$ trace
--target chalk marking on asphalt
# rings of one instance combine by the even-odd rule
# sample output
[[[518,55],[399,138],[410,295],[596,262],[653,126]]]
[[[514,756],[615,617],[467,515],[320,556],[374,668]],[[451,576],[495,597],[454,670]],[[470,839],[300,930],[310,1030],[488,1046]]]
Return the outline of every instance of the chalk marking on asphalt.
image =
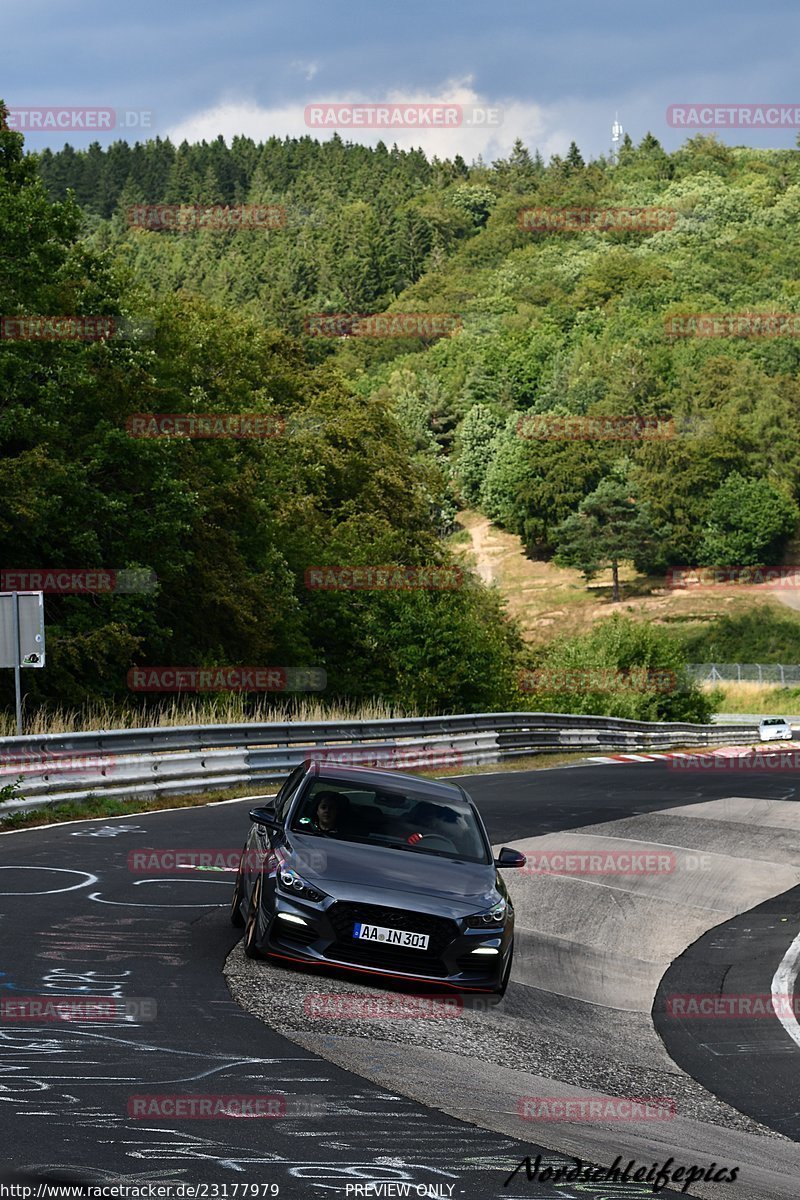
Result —
[[[40,891],[30,891],[16,892],[0,891],[0,895],[11,896],[30,896],[58,894],[80,889],[98,882],[98,876],[88,872],[66,868],[12,864],[0,866],[0,870],[25,871],[50,871],[65,874],[82,875],[84,878],[83,882],[66,887]]]
[[[151,904],[128,901],[117,902],[100,899],[100,891],[89,894],[89,899],[99,903],[112,906],[135,907],[162,907],[174,908],[201,907],[205,908],[224,907],[226,905],[215,905],[209,902],[202,904]],[[134,881],[132,887],[155,883],[188,883],[201,882],[229,887],[229,881],[207,880],[197,880],[190,878],[173,879],[168,877],[159,878]]]
[[[773,1009],[785,1030],[795,1043],[800,1047],[800,1026],[793,1011],[787,1013],[785,999],[790,994],[793,998],[800,960],[800,934],[798,934],[787,950],[773,977],[771,988]]]
[[[189,870],[195,870],[211,872],[238,873],[238,868],[228,868],[217,866],[213,866],[201,864],[176,864],[176,869]]]

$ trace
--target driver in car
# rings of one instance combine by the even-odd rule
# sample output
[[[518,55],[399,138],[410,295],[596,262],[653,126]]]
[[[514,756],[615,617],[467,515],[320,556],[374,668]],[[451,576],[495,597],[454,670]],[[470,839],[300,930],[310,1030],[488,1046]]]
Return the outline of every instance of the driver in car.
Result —
[[[316,828],[326,834],[339,834],[345,832],[346,818],[346,798],[339,793],[332,791],[321,791],[315,798],[315,809],[313,819]]]

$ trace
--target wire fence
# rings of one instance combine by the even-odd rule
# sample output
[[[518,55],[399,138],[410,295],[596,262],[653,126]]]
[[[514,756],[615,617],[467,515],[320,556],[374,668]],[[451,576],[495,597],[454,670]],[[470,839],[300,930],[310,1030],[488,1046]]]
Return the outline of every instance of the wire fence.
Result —
[[[704,663],[700,664],[688,664],[687,670],[699,682],[749,682],[785,685],[800,685],[800,664],[721,663]]]

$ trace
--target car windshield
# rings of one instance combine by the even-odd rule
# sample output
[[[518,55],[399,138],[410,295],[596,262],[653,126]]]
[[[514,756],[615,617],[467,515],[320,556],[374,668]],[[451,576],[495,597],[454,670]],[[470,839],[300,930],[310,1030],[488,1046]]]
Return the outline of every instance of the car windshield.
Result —
[[[490,857],[470,806],[457,798],[441,800],[406,789],[369,788],[358,784],[320,779],[314,782],[295,811],[291,827],[294,832],[463,861],[487,863]]]

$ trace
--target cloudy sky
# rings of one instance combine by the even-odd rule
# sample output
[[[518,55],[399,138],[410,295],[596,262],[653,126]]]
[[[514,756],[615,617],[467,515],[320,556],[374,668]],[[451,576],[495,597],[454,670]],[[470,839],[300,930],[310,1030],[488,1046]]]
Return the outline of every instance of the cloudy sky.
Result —
[[[404,0],[399,5],[385,0],[229,0],[142,0],[124,5],[115,0],[28,0],[4,6],[0,50],[0,95],[11,109],[95,106],[129,113],[130,131],[26,133],[30,149],[137,137],[137,126],[177,141],[247,134],[258,140],[271,136],[330,135],[306,125],[305,106],[369,102],[449,102],[500,110],[480,123],[449,128],[372,130],[339,128],[340,135],[353,140],[418,145],[430,153],[491,159],[506,153],[517,136],[546,155],[563,152],[574,138],[586,156],[607,153],[615,112],[636,142],[650,129],[671,150],[688,135],[667,123],[667,107],[676,104],[794,105],[800,114],[800,83],[796,70],[800,9],[795,0],[710,0],[672,0],[666,5],[625,0]],[[800,121],[779,129],[717,128],[718,136],[732,144],[794,147]]]

